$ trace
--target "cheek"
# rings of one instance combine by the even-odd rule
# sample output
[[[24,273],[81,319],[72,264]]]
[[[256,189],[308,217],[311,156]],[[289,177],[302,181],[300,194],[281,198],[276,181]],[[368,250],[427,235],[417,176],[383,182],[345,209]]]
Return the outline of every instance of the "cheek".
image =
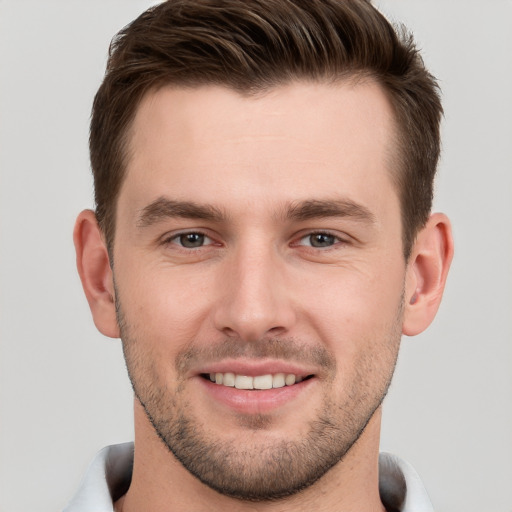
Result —
[[[176,271],[141,272],[133,271],[123,274],[119,268],[119,283],[118,292],[126,322],[130,326],[131,337],[136,339],[139,344],[149,346],[151,351],[160,357],[166,359],[173,357],[175,353],[186,348],[189,343],[197,337],[206,313],[206,304],[209,302],[204,280],[190,279]]]
[[[317,279],[308,287],[312,290],[310,294],[302,295],[303,314],[325,342],[330,344],[333,351],[340,352],[342,357],[348,357],[369,344],[381,343],[389,340],[389,336],[397,330],[397,322],[400,322],[400,310],[403,291],[404,269],[397,264],[388,267],[387,271],[366,271],[350,269],[331,269],[323,279]],[[373,270],[379,267],[373,266]]]

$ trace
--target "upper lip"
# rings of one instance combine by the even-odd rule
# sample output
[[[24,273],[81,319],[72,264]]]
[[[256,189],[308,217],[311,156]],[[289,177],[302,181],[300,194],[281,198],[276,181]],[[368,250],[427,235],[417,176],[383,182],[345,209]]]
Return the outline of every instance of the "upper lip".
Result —
[[[277,360],[263,360],[227,359],[202,365],[200,369],[194,373],[198,375],[216,373],[233,373],[237,375],[254,376],[283,373],[304,377],[317,373],[314,369],[308,368],[301,364],[287,361]]]

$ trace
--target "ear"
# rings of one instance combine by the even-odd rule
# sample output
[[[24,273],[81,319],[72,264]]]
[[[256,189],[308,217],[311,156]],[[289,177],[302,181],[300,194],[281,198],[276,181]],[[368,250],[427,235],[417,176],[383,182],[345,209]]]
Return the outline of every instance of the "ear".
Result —
[[[449,219],[444,214],[436,213],[431,216],[425,226],[419,233],[412,249],[407,268],[405,295],[405,304],[403,330],[403,334],[411,336],[417,335],[426,329],[434,319],[440,304],[453,254],[453,241]]]
[[[109,260],[109,256],[105,242],[93,211],[84,209],[79,215],[76,221],[73,237],[75,246],[77,267],[84,291],[92,313],[95,325],[101,333],[109,337],[116,338],[120,336],[116,315],[114,293],[113,276]]]

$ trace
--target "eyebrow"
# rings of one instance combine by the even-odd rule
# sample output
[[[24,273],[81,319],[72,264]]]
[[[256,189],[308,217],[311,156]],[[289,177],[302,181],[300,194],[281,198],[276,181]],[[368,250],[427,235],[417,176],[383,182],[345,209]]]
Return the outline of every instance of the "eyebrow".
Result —
[[[216,222],[220,222],[225,220],[226,216],[220,209],[212,205],[200,205],[194,202],[173,200],[165,197],[160,197],[152,202],[141,210],[138,216],[137,222],[137,226],[143,228],[148,227],[158,222],[168,218],[180,218],[197,219]]]
[[[339,217],[345,217],[366,223],[371,224],[376,222],[375,216],[369,209],[362,205],[346,199],[339,200],[308,200],[292,204],[284,214],[288,219],[296,221],[304,221],[318,218]]]
[[[137,227],[144,228],[169,218],[179,218],[196,219],[214,222],[224,222],[228,216],[220,209],[212,204],[200,205],[194,202],[174,200],[164,197],[159,197],[141,210],[138,216]],[[375,223],[375,216],[369,209],[364,206],[347,199],[340,200],[307,200],[285,205],[282,217],[294,221],[303,221],[321,218],[336,217],[344,217],[371,224]]]

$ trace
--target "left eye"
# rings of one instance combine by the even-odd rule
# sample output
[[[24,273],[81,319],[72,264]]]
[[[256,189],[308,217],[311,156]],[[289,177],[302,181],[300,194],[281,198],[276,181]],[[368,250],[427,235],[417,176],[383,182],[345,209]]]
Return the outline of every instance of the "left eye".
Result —
[[[299,244],[316,248],[327,248],[332,246],[341,240],[337,237],[329,233],[320,232],[318,233],[312,233],[305,236],[301,238]]]
[[[190,248],[190,249],[202,247],[202,246],[211,244],[212,240],[207,236],[202,233],[196,232],[190,232],[188,233],[184,233],[177,235],[170,240],[172,244],[173,243],[181,246],[185,248]]]

